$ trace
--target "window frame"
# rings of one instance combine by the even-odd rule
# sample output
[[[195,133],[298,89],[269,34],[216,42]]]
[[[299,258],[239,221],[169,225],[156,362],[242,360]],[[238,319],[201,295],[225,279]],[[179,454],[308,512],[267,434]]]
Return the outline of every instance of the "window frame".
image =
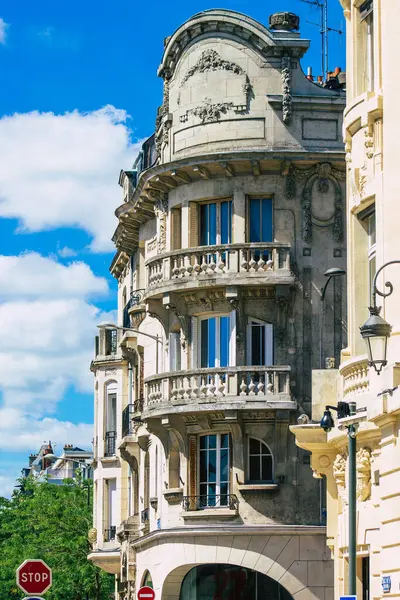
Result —
[[[247,366],[264,366],[266,367],[274,365],[274,327],[273,323],[249,316],[247,323],[247,347],[246,352]],[[264,341],[265,361],[265,365],[253,365],[252,348],[252,321],[263,326],[270,326],[271,344],[271,363],[268,362],[268,337],[269,333],[267,327],[265,328]]]
[[[232,366],[236,366],[236,354],[234,351],[232,340],[234,340],[236,332],[236,315],[235,310],[227,313],[221,313],[201,315],[195,317],[197,320],[197,368],[227,368],[220,366],[220,352],[221,348],[220,341],[220,326],[216,325],[216,348],[219,352],[219,357],[216,353],[216,363],[215,367],[202,367],[201,364],[202,335],[201,330],[201,322],[207,320],[214,318],[220,323],[220,317],[229,317],[229,328],[228,351],[228,362],[227,367]]]
[[[272,451],[269,445],[263,440],[257,437],[252,435],[247,435],[247,442],[246,446],[247,450],[247,477],[246,479],[248,484],[271,484],[275,483],[275,465],[274,456]],[[271,480],[265,480],[261,479],[257,480],[251,479],[250,474],[250,456],[260,456],[260,476],[262,473],[262,467],[261,456],[271,456]],[[260,449],[260,454],[258,455],[250,453],[250,444],[251,440],[254,440],[265,446],[269,452],[269,454],[263,455],[261,452],[261,446]]]
[[[367,259],[368,263],[367,266],[368,272],[367,276],[368,280],[368,300],[372,303],[373,282],[376,271],[376,206],[374,201],[370,206],[358,214],[358,218],[367,235]],[[375,265],[373,269],[371,267],[374,261]],[[373,219],[373,227],[371,227],[372,217]],[[371,238],[373,239],[371,244]]]
[[[226,198],[211,199],[204,201],[198,202],[198,242],[199,246],[207,246],[231,244],[233,243],[233,232],[234,210],[234,206],[233,197],[224,197]],[[201,211],[202,207],[211,204],[216,204],[216,240],[215,244],[201,244],[202,232],[202,226]],[[223,202],[230,202],[230,231],[228,227],[228,232],[229,242],[221,242],[221,211]]]
[[[232,461],[232,437],[229,431],[224,432],[210,432],[198,435],[197,438],[197,457],[196,480],[196,496],[203,496],[200,491],[200,485],[203,484],[209,485],[210,481],[201,482],[200,478],[201,470],[201,453],[203,452],[200,447],[200,442],[201,438],[208,437],[214,435],[216,436],[216,478],[215,485],[216,489],[215,496],[226,495],[221,493],[220,463],[221,459],[221,435],[228,435],[228,477],[227,482],[228,486],[227,491],[227,496],[231,495],[232,483],[231,479]],[[207,501],[207,508],[213,508],[213,505],[208,505],[208,499]],[[206,495],[207,499],[209,498],[208,492]],[[215,505],[219,508],[222,505]]]
[[[269,243],[273,243],[275,238],[275,225],[274,221],[275,203],[275,198],[274,194],[268,193],[269,194],[250,195],[246,196],[246,237],[247,243],[263,243],[267,244]],[[262,201],[263,199],[271,201],[271,240],[264,241],[258,242],[250,242],[250,208],[251,200],[258,200]]]

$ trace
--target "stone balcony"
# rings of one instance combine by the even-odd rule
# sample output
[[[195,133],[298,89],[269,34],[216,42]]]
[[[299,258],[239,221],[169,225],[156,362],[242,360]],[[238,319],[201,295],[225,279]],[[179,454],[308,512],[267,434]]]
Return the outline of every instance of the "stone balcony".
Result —
[[[232,244],[196,247],[166,253],[150,258],[146,261],[147,281],[146,298],[166,292],[193,289],[219,285],[249,285],[254,286],[261,285],[294,284],[294,278],[290,265],[290,244],[267,242],[263,243]]]
[[[237,366],[218,368],[206,368],[176,372],[169,372],[145,378],[145,386],[146,390],[143,417],[155,416],[166,414],[203,411],[210,412],[215,410],[248,409],[261,408],[295,410],[297,405],[290,393],[290,366]]]

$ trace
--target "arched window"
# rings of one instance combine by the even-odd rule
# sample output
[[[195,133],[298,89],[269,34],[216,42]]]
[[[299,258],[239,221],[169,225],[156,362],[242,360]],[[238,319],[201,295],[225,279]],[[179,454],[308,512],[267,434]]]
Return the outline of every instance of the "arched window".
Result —
[[[153,583],[151,575],[149,571],[147,570],[146,570],[142,579],[142,586],[140,587],[144,587],[146,586],[152,588],[150,589],[154,589],[153,587]]]
[[[269,483],[273,481],[273,456],[267,444],[255,438],[250,437],[248,443],[248,478],[250,483],[258,482]]]

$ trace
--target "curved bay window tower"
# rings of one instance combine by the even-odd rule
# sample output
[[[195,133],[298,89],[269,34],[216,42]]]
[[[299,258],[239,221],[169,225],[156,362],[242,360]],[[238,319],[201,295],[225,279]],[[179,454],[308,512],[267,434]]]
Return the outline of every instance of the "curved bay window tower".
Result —
[[[117,576],[117,598],[135,598],[140,585],[151,585],[162,600],[187,597],[206,600],[229,588],[234,580],[246,590],[311,599],[328,597],[333,585],[332,566],[325,544],[320,483],[310,476],[308,454],[297,449],[288,428],[301,413],[311,416],[311,369],[318,367],[321,356],[338,358],[344,341],[345,310],[339,281],[328,291],[324,304],[319,297],[327,267],[345,267],[344,196],[344,156],[340,130],[345,97],[339,86],[335,92],[306,78],[298,63],[310,44],[297,33],[299,18],[288,12],[271,16],[269,28],[246,16],[231,11],[211,10],[196,14],[167,39],[158,75],[164,79],[164,99],[157,116],[155,134],[146,141],[132,170],[120,172],[124,201],[116,212],[119,222],[113,239],[118,249],[110,270],[118,280],[118,326],[129,329],[100,329],[100,344],[92,367],[96,380],[96,541],[90,559]],[[116,430],[112,457],[102,451],[109,449],[111,424]],[[108,415],[114,405],[112,394],[116,395],[116,416]],[[214,583],[205,584],[200,574],[205,573]],[[118,504],[113,513],[109,505],[110,497]],[[324,334],[320,335],[322,303]]]

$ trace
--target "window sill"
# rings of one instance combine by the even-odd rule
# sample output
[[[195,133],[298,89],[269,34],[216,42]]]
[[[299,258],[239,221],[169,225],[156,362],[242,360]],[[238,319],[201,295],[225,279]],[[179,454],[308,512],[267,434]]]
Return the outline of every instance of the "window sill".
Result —
[[[117,455],[113,455],[111,456],[105,456],[100,458],[101,463],[117,463],[115,462],[119,463],[119,458]]]
[[[201,510],[183,511],[181,514],[184,520],[206,519],[217,519],[221,518],[225,519],[234,518],[238,515],[238,509],[221,508],[206,508]]]
[[[262,492],[275,491],[279,489],[279,485],[276,483],[270,483],[266,484],[260,483],[256,483],[252,484],[241,484],[237,485],[237,489],[242,493],[251,492]]]

